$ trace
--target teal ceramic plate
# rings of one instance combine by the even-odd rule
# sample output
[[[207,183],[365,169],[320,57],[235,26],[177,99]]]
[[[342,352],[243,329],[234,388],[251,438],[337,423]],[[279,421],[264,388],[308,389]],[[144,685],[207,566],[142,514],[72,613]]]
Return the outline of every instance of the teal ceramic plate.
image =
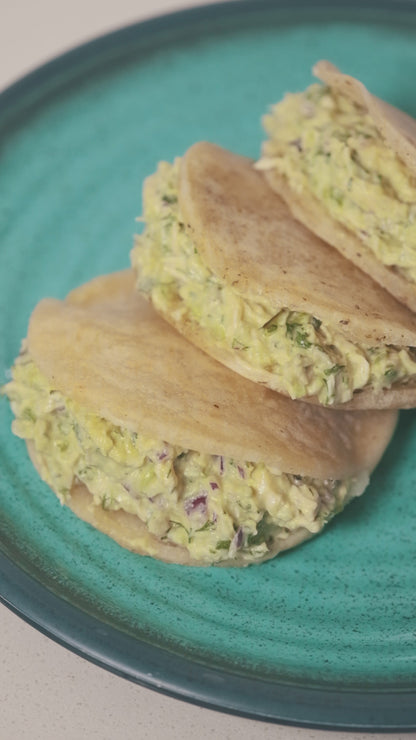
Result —
[[[416,414],[403,412],[397,433],[363,498],[354,502],[320,537],[262,566],[239,570],[174,567],[131,554],[74,517],[36,477],[22,443],[10,434],[11,415],[6,401],[0,403],[1,596],[5,603],[41,630],[82,655],[131,680],[206,706],[274,721],[329,728],[416,729]],[[197,140],[207,139],[255,158],[262,138],[260,116],[287,90],[301,89],[311,82],[310,68],[322,56],[363,79],[374,92],[416,115],[416,5],[412,2],[315,3],[292,0],[285,2],[239,2],[191,10],[127,28],[75,50],[23,79],[0,96],[1,185],[0,368],[6,378],[35,303],[46,294],[62,297],[72,288],[98,274],[128,266],[136,215],[141,211],[141,183],[160,159],[171,159]]]

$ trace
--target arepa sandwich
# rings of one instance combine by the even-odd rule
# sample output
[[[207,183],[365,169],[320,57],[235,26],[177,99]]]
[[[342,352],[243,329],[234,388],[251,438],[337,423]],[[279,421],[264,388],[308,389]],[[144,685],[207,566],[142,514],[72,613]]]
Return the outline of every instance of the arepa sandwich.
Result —
[[[241,375],[294,399],[302,399],[316,404],[353,408],[416,407],[416,316],[366,275],[297,221],[281,197],[271,190],[262,174],[255,169],[252,161],[209,143],[197,143],[173,163],[161,163],[156,173],[145,181],[143,198],[144,230],[137,238],[131,257],[136,274],[138,290],[149,298],[158,312],[196,345]]]
[[[12,369],[11,379],[2,391],[9,397],[14,414],[13,431],[25,440],[37,470],[61,500],[80,517],[132,551],[169,562],[193,565],[220,565],[239,566],[262,562],[318,533],[353,497],[361,494],[393,433],[397,412],[337,412],[292,401],[235,374],[186,341],[153,311],[150,305],[136,294],[132,270],[98,278],[74,291],[63,301],[45,299],[35,308],[21,352]]]
[[[263,144],[261,160],[256,164],[265,174],[269,183],[285,200],[297,218],[371,276],[400,301],[416,312],[416,120],[371,94],[360,81],[342,73],[328,61],[321,61],[314,68],[314,73],[323,82],[312,85],[302,92],[286,95],[262,120],[269,139]]]

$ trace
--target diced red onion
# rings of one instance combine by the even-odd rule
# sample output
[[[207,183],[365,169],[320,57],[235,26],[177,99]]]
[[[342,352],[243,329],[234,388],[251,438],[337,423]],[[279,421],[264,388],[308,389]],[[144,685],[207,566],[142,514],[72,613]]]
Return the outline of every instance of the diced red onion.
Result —
[[[188,515],[197,512],[203,514],[207,513],[207,492],[203,491],[194,498],[185,501],[185,510]]]
[[[160,462],[161,461],[165,460],[168,456],[168,452],[165,448],[164,450],[157,454],[157,458]]]
[[[234,549],[239,549],[242,545],[243,543],[244,535],[242,527],[239,527],[236,532],[231,543],[230,548]]]

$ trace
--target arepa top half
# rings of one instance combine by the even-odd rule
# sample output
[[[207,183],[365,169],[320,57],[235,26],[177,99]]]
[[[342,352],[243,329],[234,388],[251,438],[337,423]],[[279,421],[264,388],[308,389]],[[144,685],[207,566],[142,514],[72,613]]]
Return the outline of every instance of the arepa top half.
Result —
[[[261,160],[256,165],[263,171],[269,183],[286,201],[295,217],[347,257],[410,309],[416,311],[416,121],[408,115],[370,93],[360,81],[341,72],[328,61],[319,61],[312,70],[322,82],[313,84],[302,92],[286,94],[282,100],[273,105],[263,121],[268,138],[263,144]]]
[[[332,407],[357,408],[406,408],[416,406],[416,315],[355,265],[295,219],[283,198],[272,190],[252,161],[209,143],[196,144],[172,164],[164,162],[145,183],[143,197],[144,232],[137,237],[132,256],[138,290],[149,298],[158,312],[196,345],[238,373],[289,397]]]

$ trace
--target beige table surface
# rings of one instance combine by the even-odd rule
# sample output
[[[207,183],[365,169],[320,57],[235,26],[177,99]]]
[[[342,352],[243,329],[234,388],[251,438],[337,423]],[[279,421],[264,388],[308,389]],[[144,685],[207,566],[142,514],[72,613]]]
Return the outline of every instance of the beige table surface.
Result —
[[[194,706],[133,684],[90,663],[50,640],[0,604],[0,740],[162,740],[346,740],[358,740],[365,737],[381,740],[385,735],[320,731],[280,726],[228,715]],[[0,0],[0,90],[30,70],[60,53],[95,36],[149,16],[197,4],[192,0]],[[416,737],[416,733],[387,735],[392,739]]]

